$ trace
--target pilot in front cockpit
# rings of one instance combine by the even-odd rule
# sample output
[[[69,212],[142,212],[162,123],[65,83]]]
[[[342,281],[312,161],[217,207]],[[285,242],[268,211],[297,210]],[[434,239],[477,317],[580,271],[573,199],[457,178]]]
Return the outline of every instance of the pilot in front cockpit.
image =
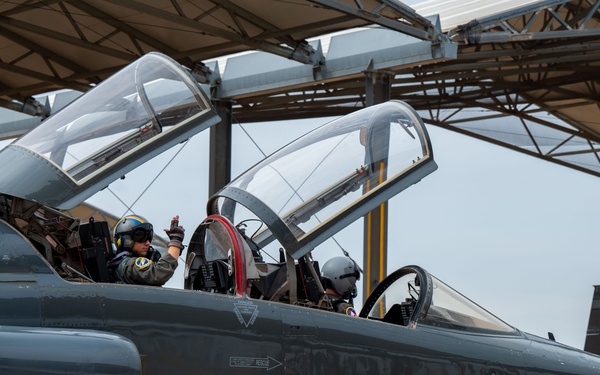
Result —
[[[153,237],[153,225],[142,217],[135,215],[129,215],[120,219],[114,229],[114,242],[117,248],[114,258],[109,262],[108,267],[114,281],[120,283],[162,286],[172,277],[178,264],[178,259],[183,250],[184,228],[179,225],[179,216],[173,217],[169,230],[165,230],[170,239],[167,252],[163,256],[150,245]]]
[[[343,313],[350,316],[358,316],[353,306],[352,301],[357,295],[356,283],[360,278],[360,272],[356,263],[348,257],[344,257],[340,256],[329,259],[322,268],[321,273],[326,295],[334,310],[339,313]]]

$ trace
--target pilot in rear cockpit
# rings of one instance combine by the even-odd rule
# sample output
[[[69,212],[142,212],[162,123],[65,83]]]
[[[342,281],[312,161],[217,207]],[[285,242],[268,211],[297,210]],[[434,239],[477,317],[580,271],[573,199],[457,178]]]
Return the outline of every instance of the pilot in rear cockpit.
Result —
[[[114,282],[122,283],[161,286],[167,282],[173,275],[178,263],[178,259],[184,247],[182,243],[184,236],[184,228],[178,224],[179,216],[173,217],[169,231],[165,230],[170,239],[167,252],[163,256],[150,245],[153,237],[153,225],[142,217],[135,215],[129,215],[120,219],[114,229],[114,242],[117,248],[114,258],[109,262],[108,267]]]
[[[352,300],[357,296],[356,281],[360,280],[360,274],[358,266],[353,260],[348,257],[344,257],[340,256],[329,259],[322,268],[321,273],[326,295],[335,312],[343,313],[350,316],[357,316],[356,312],[352,304]]]

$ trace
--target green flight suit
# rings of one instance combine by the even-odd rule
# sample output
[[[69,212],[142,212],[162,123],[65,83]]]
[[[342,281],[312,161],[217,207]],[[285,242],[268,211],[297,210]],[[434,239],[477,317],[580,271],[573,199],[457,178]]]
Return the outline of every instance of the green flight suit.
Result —
[[[135,284],[161,286],[167,282],[172,276],[178,265],[178,260],[168,253],[165,253],[157,262],[144,257],[127,256],[122,259],[115,271],[116,281],[129,284]]]

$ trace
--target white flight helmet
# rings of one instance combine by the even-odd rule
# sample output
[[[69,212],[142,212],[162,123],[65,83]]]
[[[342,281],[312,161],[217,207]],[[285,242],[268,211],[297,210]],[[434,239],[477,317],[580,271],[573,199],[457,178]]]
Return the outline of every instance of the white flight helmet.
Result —
[[[360,279],[360,275],[359,268],[353,260],[347,257],[340,256],[329,259],[324,265],[321,270],[321,275],[326,288],[332,288],[345,299],[355,298],[357,296],[356,281]]]

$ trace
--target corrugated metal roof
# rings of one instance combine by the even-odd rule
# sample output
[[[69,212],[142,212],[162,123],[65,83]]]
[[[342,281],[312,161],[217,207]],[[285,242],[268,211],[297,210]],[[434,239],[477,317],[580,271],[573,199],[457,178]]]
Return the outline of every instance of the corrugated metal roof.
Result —
[[[512,9],[518,8],[528,4],[539,3],[541,0],[429,0],[413,5],[413,8],[420,14],[426,17],[434,15],[439,15],[443,32],[446,32],[456,27],[467,23],[475,19],[493,14],[504,13]]]
[[[234,0],[222,1],[200,0],[162,0],[140,1],[128,0],[34,1],[0,3],[0,106],[16,109],[32,95],[63,88],[84,91],[144,54],[153,51],[162,52],[191,68],[200,68],[203,60],[249,50],[260,50],[301,62],[316,65],[320,63],[321,56],[305,42],[307,38],[369,24],[378,24],[426,39],[433,38],[433,28],[430,22],[417,14],[410,8],[395,0],[363,0],[359,3],[349,0],[303,0],[285,1],[263,0]]]

